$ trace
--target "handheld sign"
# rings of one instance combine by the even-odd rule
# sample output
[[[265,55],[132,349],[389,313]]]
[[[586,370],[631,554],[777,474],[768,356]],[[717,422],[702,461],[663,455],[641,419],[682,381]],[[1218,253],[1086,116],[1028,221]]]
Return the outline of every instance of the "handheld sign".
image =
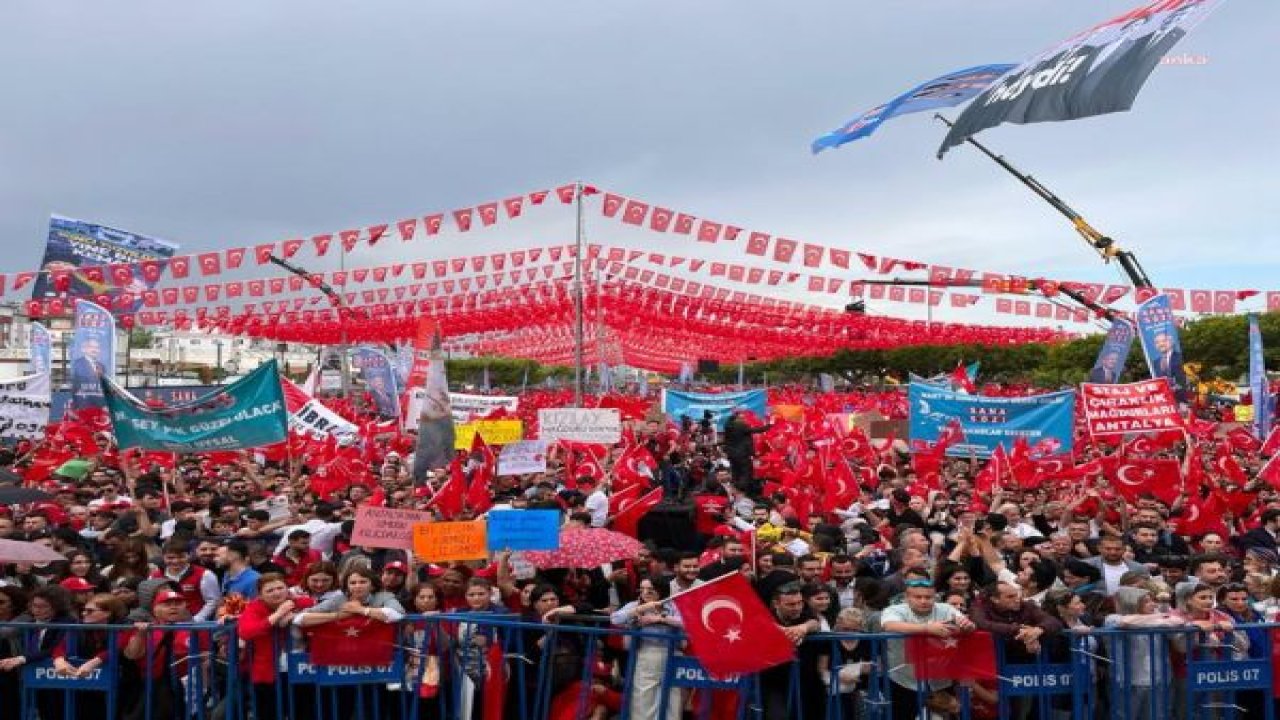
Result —
[[[418,557],[429,562],[440,562],[485,559],[488,555],[486,543],[486,524],[481,521],[445,522],[417,523],[413,525],[413,550]]]
[[[366,505],[357,509],[351,540],[352,546],[359,546],[408,550],[413,548],[413,528],[415,524],[429,522],[432,517],[430,513],[405,509],[385,508]]]
[[[505,550],[559,550],[560,538],[559,530],[560,512],[553,510],[497,510],[488,513],[488,526],[487,545],[490,552]]]

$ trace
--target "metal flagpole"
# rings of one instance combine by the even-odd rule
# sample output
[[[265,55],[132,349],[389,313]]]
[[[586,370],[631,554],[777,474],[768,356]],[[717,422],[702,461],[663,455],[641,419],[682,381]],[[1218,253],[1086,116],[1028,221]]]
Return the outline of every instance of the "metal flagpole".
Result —
[[[584,236],[583,203],[583,184],[579,181],[574,184],[576,207],[575,238],[576,251],[575,256],[573,289],[575,316],[575,363],[574,406],[581,408],[583,403],[584,357],[584,320],[583,245]]]

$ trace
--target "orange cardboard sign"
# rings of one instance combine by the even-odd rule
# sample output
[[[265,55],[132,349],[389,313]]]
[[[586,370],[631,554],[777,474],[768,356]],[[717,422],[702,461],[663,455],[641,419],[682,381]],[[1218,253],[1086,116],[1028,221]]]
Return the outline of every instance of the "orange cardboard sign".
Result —
[[[441,562],[483,559],[488,558],[487,543],[487,524],[483,521],[468,521],[417,523],[413,524],[413,548],[416,555],[421,559],[428,562]]]

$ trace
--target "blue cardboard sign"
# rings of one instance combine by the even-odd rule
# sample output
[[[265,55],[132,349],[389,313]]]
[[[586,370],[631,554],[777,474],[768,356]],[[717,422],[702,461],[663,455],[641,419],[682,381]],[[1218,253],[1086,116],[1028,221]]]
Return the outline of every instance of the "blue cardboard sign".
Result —
[[[504,550],[522,551],[527,550],[557,550],[560,546],[560,513],[555,510],[497,510],[488,513],[487,545],[490,552],[498,552]]]
[[[1191,692],[1207,692],[1254,689],[1271,689],[1272,675],[1270,664],[1267,660],[1249,660],[1245,661],[1188,661],[1187,672],[1188,687]]]
[[[763,420],[767,415],[768,409],[767,393],[763,390],[758,390],[724,393],[706,393],[684,392],[667,389],[663,391],[662,404],[663,412],[670,417],[677,420],[684,416],[696,423],[702,419],[705,411],[711,411],[715,427],[722,431],[730,413],[737,408],[745,408]]]
[[[23,685],[28,688],[41,689],[58,689],[96,691],[106,691],[111,688],[115,674],[115,664],[110,662],[101,666],[85,677],[64,676],[55,671],[52,660],[46,660],[23,666]]]
[[[288,675],[291,683],[300,684],[311,684],[319,686],[334,686],[368,684],[387,682],[401,682],[404,678],[403,655],[397,652],[391,664],[380,666],[321,666],[312,664],[307,653],[299,651],[288,652]]]
[[[1006,664],[1001,670],[1000,683],[1000,693],[1012,696],[1027,696],[1065,694],[1072,692],[1073,669],[1071,664],[1025,665]]]
[[[736,691],[742,688],[743,680],[742,676],[731,676],[720,678],[710,675],[695,658],[684,656],[672,656],[668,662],[669,686],[690,689],[729,690]]]

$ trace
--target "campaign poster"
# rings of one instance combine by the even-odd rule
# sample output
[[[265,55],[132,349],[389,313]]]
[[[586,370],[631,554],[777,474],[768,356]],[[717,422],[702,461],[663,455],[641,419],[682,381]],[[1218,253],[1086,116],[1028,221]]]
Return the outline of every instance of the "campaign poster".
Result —
[[[55,215],[51,217],[42,268],[33,285],[32,299],[40,299],[66,293],[71,296],[92,297],[108,296],[114,308],[118,296],[128,293],[135,299],[129,307],[120,309],[135,313],[140,306],[142,292],[155,287],[168,261],[178,249],[178,245],[167,241],[99,224]],[[65,291],[58,286],[59,282],[66,282]]]
[[[115,371],[116,326],[112,314],[95,303],[78,299],[75,304],[74,330],[69,355],[68,378],[71,395],[71,406],[73,410],[103,407],[105,403],[100,379],[113,379]]]

